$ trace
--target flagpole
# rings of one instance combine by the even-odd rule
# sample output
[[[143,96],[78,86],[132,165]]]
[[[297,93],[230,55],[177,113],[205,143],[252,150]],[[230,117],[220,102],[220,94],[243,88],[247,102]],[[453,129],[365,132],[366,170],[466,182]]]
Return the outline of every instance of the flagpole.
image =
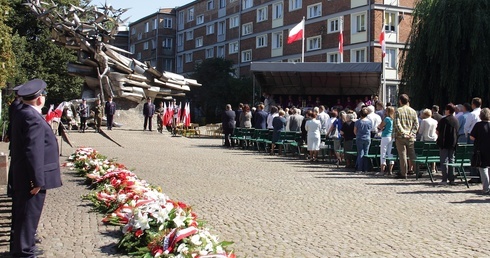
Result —
[[[305,46],[305,16],[303,16],[303,21],[302,19],[303,24],[303,28],[301,29],[303,29],[302,44],[302,55],[301,62],[304,62],[304,58]]]
[[[340,63],[343,63],[343,16],[341,16],[339,20],[339,23],[340,33],[342,36],[342,43],[341,41],[342,47],[342,51],[339,51],[340,53]],[[340,50],[340,46],[339,49]]]

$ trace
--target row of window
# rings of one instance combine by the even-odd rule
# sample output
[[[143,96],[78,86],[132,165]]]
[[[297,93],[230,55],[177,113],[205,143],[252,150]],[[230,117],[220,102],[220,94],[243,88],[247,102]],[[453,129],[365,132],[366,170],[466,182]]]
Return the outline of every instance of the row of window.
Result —
[[[387,47],[385,60],[387,68],[395,69],[397,57],[396,56],[396,49],[388,48]],[[351,49],[351,62],[366,62],[366,48],[362,48],[358,49]],[[249,49],[241,51],[241,62],[248,62],[252,61],[252,49]],[[339,53],[337,52],[333,52],[331,53],[327,53],[327,62],[332,63],[336,63],[340,62]],[[216,57],[223,58],[225,57],[225,44],[216,48],[217,52]],[[229,54],[238,53],[238,42],[234,42],[229,44]],[[214,58],[214,47],[205,50],[205,58]],[[187,53],[184,55],[185,63],[189,63],[193,61],[193,53]],[[177,61],[178,67],[182,67],[182,56],[177,56]],[[299,58],[287,60],[293,62],[300,62]]]
[[[143,45],[143,50],[147,50],[151,48],[152,49],[156,49],[157,45],[156,41],[154,38],[153,40],[144,42]],[[171,38],[164,38],[162,41],[162,48],[165,49],[172,49],[173,45],[173,39]],[[130,47],[130,52],[134,53],[135,51],[135,46],[133,43]],[[151,46],[150,44],[151,42]]]
[[[158,27],[158,21],[155,17],[150,24],[150,22],[145,22],[144,27],[144,32],[147,33],[151,31],[149,30],[156,30]],[[163,27],[166,28],[172,28],[173,20],[173,18],[167,17],[166,16],[163,20]],[[136,34],[136,29],[134,26],[131,30],[131,34],[134,35]],[[140,37],[141,33],[140,34],[139,32],[138,37]]]

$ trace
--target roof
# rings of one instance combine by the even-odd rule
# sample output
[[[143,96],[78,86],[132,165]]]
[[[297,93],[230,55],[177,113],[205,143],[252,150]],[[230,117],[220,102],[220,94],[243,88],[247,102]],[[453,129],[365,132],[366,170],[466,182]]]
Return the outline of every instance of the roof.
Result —
[[[378,92],[381,84],[382,63],[335,63],[313,62],[300,63],[272,62],[252,62],[250,69],[256,81],[263,91],[276,95],[370,95]]]

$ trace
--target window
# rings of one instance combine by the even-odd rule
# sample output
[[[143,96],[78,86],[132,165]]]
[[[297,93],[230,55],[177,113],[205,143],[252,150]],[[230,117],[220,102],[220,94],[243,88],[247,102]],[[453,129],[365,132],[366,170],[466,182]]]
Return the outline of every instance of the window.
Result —
[[[297,63],[301,62],[301,58],[291,58],[293,59],[288,59],[288,62],[291,63]]]
[[[257,10],[257,22],[261,22],[266,20],[268,19],[267,15],[268,11],[267,7],[263,7],[258,9]]]
[[[214,9],[214,1],[212,0],[210,1],[208,1],[207,4],[207,10],[211,10]]]
[[[224,58],[225,56],[225,46],[218,46],[217,49],[217,55],[216,57],[220,58]]]
[[[317,36],[313,37],[307,38],[307,51],[316,50],[321,49],[321,38],[320,36]]]
[[[231,42],[233,43],[229,43],[229,54],[239,53],[238,52],[238,42]]]
[[[149,31],[149,22],[145,22],[145,32],[148,33]]]
[[[241,58],[242,62],[250,62],[252,59],[252,50],[249,49],[249,50],[242,51],[242,53]]]
[[[183,66],[183,59],[182,55],[178,55],[180,56],[177,56],[177,61],[176,59],[177,64],[177,68],[182,68]]]
[[[191,30],[192,31],[187,31],[186,34],[186,40],[188,41],[193,39],[193,31]]]
[[[206,58],[213,58],[214,56],[214,48],[210,48],[206,49]]]
[[[135,51],[135,45],[133,44],[131,44],[129,51],[132,53],[136,52]]]
[[[289,11],[292,11],[297,10],[302,8],[302,0],[289,0]]]
[[[248,35],[253,33],[253,23],[249,23],[242,25],[242,35]]]
[[[386,68],[396,69],[397,64],[396,63],[397,56],[396,55],[396,49],[388,48],[386,49],[386,53],[385,60]]]
[[[199,25],[204,23],[204,15],[200,15],[196,17],[196,24]]]
[[[203,37],[200,37],[196,38],[195,42],[195,46],[196,48],[204,46],[203,45]]]
[[[194,8],[192,7],[188,9],[187,12],[187,21],[189,22],[194,20]]]
[[[267,34],[259,36],[256,37],[256,48],[266,47],[267,45]]]
[[[192,62],[193,57],[192,53],[188,53],[186,54],[185,55],[185,62],[187,63]]]
[[[242,0],[242,9],[244,10],[252,7],[253,5],[253,0]]]
[[[151,45],[152,49],[156,49],[156,44],[157,46],[156,41],[155,39],[154,39],[151,40]]]
[[[276,33],[272,33],[272,49],[275,49],[282,48],[283,42],[283,33],[281,32],[274,32]]]
[[[282,2],[278,2],[273,4],[273,12],[272,10],[273,19],[279,19],[283,17],[283,4]]]
[[[215,27],[214,23],[210,25],[207,25],[206,28],[206,35],[214,34],[214,25]]]
[[[143,48],[144,50],[148,50],[149,48],[149,43],[147,40],[145,43],[144,41]]]
[[[177,44],[179,47],[183,46],[184,40],[184,35],[185,34],[181,33],[177,35]]]
[[[141,55],[142,57],[141,52],[138,52],[137,55],[137,59],[140,60],[141,60]]]
[[[364,14],[358,14],[360,15],[356,15],[356,27],[355,31],[358,32],[362,32],[366,30],[365,25],[366,15]]]
[[[171,59],[164,59],[163,62],[163,66],[164,70],[169,71],[173,71],[173,60]]]
[[[339,18],[333,18],[335,19],[330,19],[327,21],[328,27],[327,33],[330,33],[339,32]]]
[[[320,17],[322,14],[322,4],[320,3],[317,4],[308,6],[308,11],[307,15],[308,19],[314,18],[316,17]]]
[[[172,18],[164,18],[164,28],[172,28]]]
[[[234,28],[239,26],[239,17],[238,15],[236,16],[230,17],[229,20],[229,24],[230,22],[229,26],[230,28]]]
[[[165,49],[171,49],[172,47],[172,38],[164,38],[164,40],[162,42],[162,47]]]
[[[142,33],[140,33],[142,32],[138,33],[137,39],[140,40],[142,39]]]
[[[180,11],[178,15],[178,23],[180,24],[184,24],[184,11]]]
[[[219,0],[219,9],[222,9],[226,7],[226,0]]]
[[[224,35],[226,30],[226,21],[222,21],[218,23],[218,35]]]
[[[131,28],[131,35],[135,35],[136,33],[136,29],[135,28]]]
[[[385,31],[388,32],[395,32],[396,30],[396,13],[392,12],[385,12],[385,17],[384,21]]]
[[[327,62],[330,63],[338,63],[339,61],[339,54],[337,53],[330,53],[332,54],[328,54],[328,57]]]
[[[154,19],[153,22],[153,30],[156,30],[158,26],[158,24],[157,19]]]
[[[365,62],[366,58],[366,56],[365,58],[366,53],[365,49],[355,49],[357,50],[353,50],[352,62]]]

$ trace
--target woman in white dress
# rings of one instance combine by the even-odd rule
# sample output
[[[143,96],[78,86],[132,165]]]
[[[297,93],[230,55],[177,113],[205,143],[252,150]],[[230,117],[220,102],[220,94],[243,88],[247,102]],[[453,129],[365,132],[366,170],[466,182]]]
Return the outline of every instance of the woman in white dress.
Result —
[[[321,139],[321,135],[320,131],[321,129],[321,125],[320,121],[316,119],[317,115],[311,111],[307,111],[312,113],[310,115],[311,119],[306,122],[305,126],[307,133],[307,148],[310,153],[311,162],[312,161],[317,161],[318,154],[320,147]]]

